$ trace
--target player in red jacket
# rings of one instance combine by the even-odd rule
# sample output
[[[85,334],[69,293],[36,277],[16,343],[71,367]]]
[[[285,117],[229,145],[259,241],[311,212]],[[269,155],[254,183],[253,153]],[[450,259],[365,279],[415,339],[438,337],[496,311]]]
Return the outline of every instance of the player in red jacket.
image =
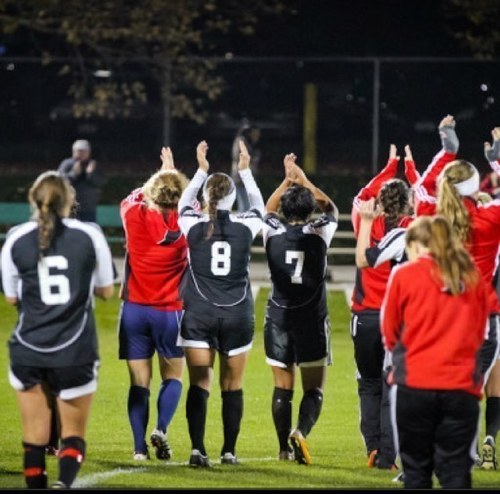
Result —
[[[379,318],[380,309],[391,269],[391,262],[386,262],[375,268],[369,267],[357,270],[351,308],[352,313],[351,328],[357,372],[358,393],[360,401],[360,429],[365,442],[368,458],[368,466],[384,469],[396,469],[394,462],[396,456],[390,421],[388,389],[384,383],[383,374],[384,351],[380,335]],[[397,227],[405,227],[411,220],[408,187],[404,181],[395,178],[399,161],[396,146],[391,145],[389,159],[386,167],[363,188],[354,199],[352,213],[352,221],[356,238],[359,234],[360,222],[359,206],[363,202],[371,199],[375,199],[383,213],[373,220],[370,237],[370,245],[375,246],[386,233]]]
[[[435,178],[433,183],[422,184],[420,202],[417,211],[418,215],[439,213],[448,219],[457,234],[472,256],[487,286],[490,306],[489,329],[486,342],[482,352],[482,365],[486,375],[486,435],[483,445],[481,465],[483,469],[495,469],[497,465],[495,454],[495,441],[500,425],[500,362],[498,362],[498,338],[500,305],[494,284],[494,276],[498,266],[498,255],[500,240],[500,200],[495,200],[482,204],[478,201],[480,178],[475,166],[464,160],[454,160],[445,166],[436,166],[432,171]],[[491,165],[500,161],[500,127],[492,130],[493,144],[485,143],[485,154]],[[437,198],[431,192],[437,188]],[[454,120],[451,121],[454,133]]]
[[[184,367],[184,352],[176,343],[183,312],[183,304],[179,292],[179,284],[187,265],[187,242],[178,225],[177,203],[188,181],[186,177],[175,169],[170,148],[162,148],[162,168],[150,177],[143,187],[135,190],[121,202],[120,211],[126,237],[126,247],[125,272],[120,294],[123,301],[120,314],[119,331],[119,358],[127,361],[130,379],[127,409],[134,440],[134,460],[149,459],[145,437],[149,416],[150,385],[152,376],[152,357],[157,351],[162,382],[157,400],[158,416],[157,424],[150,438],[158,459],[167,460],[171,458],[171,451],[166,435],[167,428],[177,408],[182,389],[182,375]]]
[[[439,216],[418,218],[408,229],[406,235],[407,253],[410,261],[394,269],[389,282],[381,313],[381,326],[385,348],[393,353],[393,369],[389,377],[391,384],[391,403],[404,475],[405,488],[431,488],[433,471],[443,488],[470,488],[473,461],[471,450],[477,434],[479,403],[483,383],[478,353],[484,339],[489,310],[486,286],[473,261],[456,236],[447,220]]]

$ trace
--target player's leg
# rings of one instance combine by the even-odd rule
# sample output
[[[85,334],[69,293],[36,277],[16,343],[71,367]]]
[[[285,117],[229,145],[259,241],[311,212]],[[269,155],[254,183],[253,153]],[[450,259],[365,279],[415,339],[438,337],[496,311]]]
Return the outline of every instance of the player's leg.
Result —
[[[151,441],[155,449],[156,458],[166,460],[170,459],[172,453],[167,437],[167,429],[177,409],[182,391],[182,377],[185,365],[184,353],[182,347],[177,346],[177,341],[182,311],[157,311],[151,308],[153,335],[159,359],[159,368],[162,381],[157,400],[157,422],[155,430],[151,433]]]

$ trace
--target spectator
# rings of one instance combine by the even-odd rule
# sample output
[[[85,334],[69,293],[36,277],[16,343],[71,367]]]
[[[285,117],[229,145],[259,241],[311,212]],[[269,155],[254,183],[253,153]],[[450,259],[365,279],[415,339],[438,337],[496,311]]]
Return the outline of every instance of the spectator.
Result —
[[[63,160],[59,166],[58,170],[63,176],[67,177],[74,188],[76,192],[76,218],[82,221],[97,223],[97,206],[99,201],[101,189],[105,182],[105,178],[100,171],[96,161],[91,158],[91,147],[89,141],[80,139],[74,142],[72,148],[72,157]]]
[[[243,141],[251,157],[251,162],[250,164],[253,175],[256,177],[261,154],[257,146],[261,136],[261,130],[251,124],[245,119],[238,130],[232,144],[231,159],[232,164],[231,169],[231,175],[236,187],[237,208],[240,213],[248,210],[250,206],[248,196],[244,185],[240,177],[238,168],[240,153],[239,141]]]
[[[263,236],[271,276],[272,286],[268,299],[264,329],[266,360],[272,369],[274,384],[272,403],[272,414],[279,444],[279,460],[296,460],[299,464],[312,464],[306,438],[319,418],[322,407],[327,365],[331,365],[330,326],[326,297],[327,251],[338,225],[338,209],[330,198],[310,182],[303,171],[295,163],[295,154],[287,154],[284,160],[286,175],[283,181],[270,197],[266,205],[267,213],[264,219]],[[303,393],[298,416],[297,427],[291,432],[293,398],[296,366],[300,369]],[[316,220],[310,217],[317,207],[323,212],[322,216]],[[277,215],[280,208],[282,219]]]
[[[74,192],[68,181],[54,171],[42,173],[29,190],[29,198],[36,219],[13,228],[9,233],[1,254],[3,286],[7,302],[18,307],[19,320],[9,342],[10,364],[10,383],[16,391],[22,421],[24,457],[24,476],[28,488],[47,488],[47,478],[45,461],[46,447],[49,441],[51,414],[51,396],[55,395],[61,424],[61,444],[59,454],[59,479],[52,487],[70,488],[75,479],[86,453],[85,435],[93,395],[96,389],[99,360],[97,338],[93,310],[93,294],[106,300],[113,295],[113,276],[110,250],[100,230],[77,220],[68,218],[74,199]]]
[[[167,429],[174,415],[181,395],[184,364],[183,350],[176,344],[183,307],[179,292],[179,284],[187,266],[187,241],[178,226],[177,203],[189,179],[175,169],[171,148],[163,148],[161,154],[162,168],[150,177],[142,188],[134,190],[121,203],[121,216],[126,236],[126,275],[121,288],[120,295],[123,301],[119,321],[119,358],[127,361],[130,379],[127,408],[134,441],[134,460],[144,460],[149,459],[145,436],[149,418],[150,385],[152,377],[152,357],[157,351],[162,382],[157,399],[158,419],[150,438],[158,459],[170,460],[171,450],[167,437]]]

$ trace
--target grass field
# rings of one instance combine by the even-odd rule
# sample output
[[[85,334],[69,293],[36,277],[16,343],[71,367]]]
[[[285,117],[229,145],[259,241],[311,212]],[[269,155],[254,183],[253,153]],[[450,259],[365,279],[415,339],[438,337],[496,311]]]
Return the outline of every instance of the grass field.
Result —
[[[329,297],[334,363],[329,369],[322,413],[308,440],[313,462],[311,467],[277,461],[278,446],[271,415],[272,376],[264,358],[262,327],[267,290],[261,289],[256,300],[256,332],[244,383],[245,410],[236,452],[242,464],[237,467],[223,466],[218,462],[222,436],[219,386],[215,381],[209,401],[206,440],[207,451],[214,464],[214,469],[191,469],[186,465],[191,451],[185,415],[185,398],[188,385],[186,371],[182,398],[177,413],[169,429],[169,436],[174,456],[170,462],[151,461],[138,463],[132,460],[133,441],[127,418],[128,375],[125,363],[118,360],[117,327],[119,300],[115,297],[109,302],[96,301],[96,312],[99,334],[101,361],[99,384],[92,410],[87,439],[88,453],[74,487],[105,489],[153,488],[160,489],[350,489],[375,489],[398,488],[403,485],[390,482],[395,473],[367,468],[363,442],[358,427],[359,415],[352,347],[349,331],[349,312],[343,292],[330,292]],[[4,391],[0,414],[0,489],[23,488],[20,421],[14,393],[7,380],[8,359],[5,344],[0,355],[0,389]],[[485,472],[473,470],[473,484],[475,488],[498,488],[500,484],[500,471]],[[15,311],[6,305],[2,298],[0,306],[3,340],[7,341],[16,319]],[[149,433],[154,427],[156,419],[156,401],[159,379],[156,371],[151,396]],[[49,482],[56,480],[57,458],[47,457]],[[294,422],[296,419],[301,395],[299,379],[294,398]]]

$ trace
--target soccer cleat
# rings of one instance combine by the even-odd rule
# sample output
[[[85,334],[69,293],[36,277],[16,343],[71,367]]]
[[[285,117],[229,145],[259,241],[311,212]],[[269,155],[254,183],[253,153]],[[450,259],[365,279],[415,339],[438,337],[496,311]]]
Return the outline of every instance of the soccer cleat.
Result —
[[[68,487],[61,481],[57,481],[52,484],[51,484],[50,488],[53,489],[67,489]]]
[[[294,461],[295,459],[294,451],[292,450],[283,450],[279,452],[278,459],[281,461]]]
[[[150,458],[149,452],[147,450],[146,452],[134,451],[133,455],[133,459],[136,461],[142,461],[149,460]]]
[[[212,465],[209,460],[207,455],[202,455],[200,451],[196,449],[193,449],[189,460],[189,466],[192,467],[203,467],[208,468],[212,467]]]
[[[373,468],[377,459],[378,454],[378,450],[376,448],[375,450],[371,450],[368,454],[368,458],[367,465],[369,468]]]
[[[150,437],[151,443],[155,449],[155,453],[158,460],[168,460],[172,457],[172,452],[170,447],[165,433],[157,429],[155,429],[152,433]]]
[[[483,443],[482,448],[482,458],[481,469],[486,470],[496,470],[497,466],[495,446],[494,440],[492,436],[486,436]]]
[[[312,462],[311,458],[306,441],[299,429],[295,429],[289,436],[294,452],[295,461],[296,461],[300,464],[310,465]]]
[[[221,457],[221,464],[230,465],[237,465],[241,464],[238,461],[237,457],[233,454],[229,452],[225,452]]]

